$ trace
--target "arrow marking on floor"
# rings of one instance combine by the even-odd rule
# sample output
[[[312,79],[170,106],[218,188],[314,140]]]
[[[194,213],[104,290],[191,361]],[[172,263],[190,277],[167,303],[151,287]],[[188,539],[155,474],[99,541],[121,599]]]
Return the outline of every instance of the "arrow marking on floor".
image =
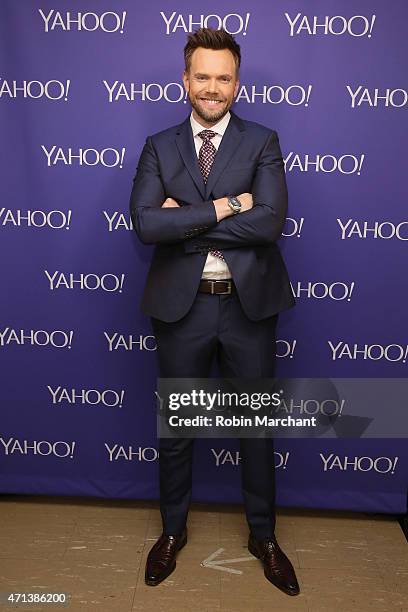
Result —
[[[237,563],[252,560],[257,560],[255,556],[251,556],[229,559],[215,559],[226,549],[220,548],[201,562],[201,566],[210,568],[222,571],[225,571],[229,573],[242,574],[242,571],[227,567],[224,567],[225,564],[230,563]]]

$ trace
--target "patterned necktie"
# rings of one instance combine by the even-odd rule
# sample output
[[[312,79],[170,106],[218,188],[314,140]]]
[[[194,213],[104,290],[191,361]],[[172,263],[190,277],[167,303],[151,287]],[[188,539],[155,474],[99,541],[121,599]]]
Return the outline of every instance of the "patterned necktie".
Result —
[[[200,148],[198,160],[200,169],[205,183],[206,183],[213,163],[216,155],[217,151],[214,145],[210,140],[216,136],[215,131],[208,130],[204,130],[197,134],[204,141]],[[225,261],[225,259],[221,251],[217,250],[211,250],[210,253],[215,256]]]

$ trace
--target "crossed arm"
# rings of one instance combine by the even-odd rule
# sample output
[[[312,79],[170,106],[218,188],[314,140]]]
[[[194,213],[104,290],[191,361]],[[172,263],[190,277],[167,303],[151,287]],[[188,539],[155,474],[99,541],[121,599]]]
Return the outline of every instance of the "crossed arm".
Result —
[[[287,190],[283,162],[277,134],[272,130],[261,153],[252,186],[251,206],[246,205],[244,211],[234,215],[226,205],[226,198],[195,203],[186,203],[181,207],[173,200],[167,198],[161,179],[158,160],[151,139],[147,139],[139,161],[130,200],[130,208],[133,225],[141,241],[146,244],[183,242],[186,252],[208,251],[217,248],[221,249],[273,243],[280,237],[286,216],[287,208]]]

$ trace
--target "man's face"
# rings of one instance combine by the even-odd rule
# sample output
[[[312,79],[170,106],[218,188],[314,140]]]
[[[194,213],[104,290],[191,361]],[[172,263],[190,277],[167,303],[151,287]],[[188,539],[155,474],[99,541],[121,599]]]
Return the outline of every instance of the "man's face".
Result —
[[[222,50],[215,50],[198,47],[192,54],[189,72],[184,71],[183,76],[184,86],[193,109],[193,116],[206,127],[210,127],[219,121],[230,109],[237,94],[239,83],[236,73],[236,66],[233,54],[228,49]]]

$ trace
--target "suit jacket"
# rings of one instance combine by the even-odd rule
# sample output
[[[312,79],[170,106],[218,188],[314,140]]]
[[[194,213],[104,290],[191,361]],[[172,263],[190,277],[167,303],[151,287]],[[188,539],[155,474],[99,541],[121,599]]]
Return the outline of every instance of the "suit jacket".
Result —
[[[143,243],[156,245],[148,274],[140,308],[144,313],[167,322],[178,321],[189,311],[195,298],[208,251],[214,249],[222,250],[235,283],[244,313],[252,320],[260,320],[293,306],[295,302],[284,262],[277,241],[281,235],[287,212],[287,189],[283,162],[277,132],[257,123],[241,119],[231,111],[231,117],[219,147],[206,184],[200,172],[189,117],[182,123],[148,137],[139,160],[130,199],[131,218],[137,234]],[[254,204],[251,210],[232,215],[217,222],[213,199],[247,192],[252,193]],[[180,204],[180,208],[160,208],[167,196],[173,198]]]

